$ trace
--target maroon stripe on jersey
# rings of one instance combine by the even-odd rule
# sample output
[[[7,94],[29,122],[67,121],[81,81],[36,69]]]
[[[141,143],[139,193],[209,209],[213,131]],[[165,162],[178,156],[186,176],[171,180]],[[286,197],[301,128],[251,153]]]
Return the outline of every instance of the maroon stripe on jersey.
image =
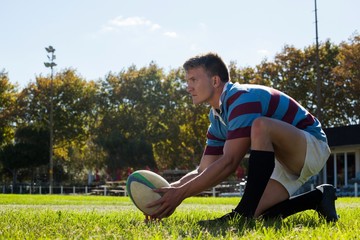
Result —
[[[307,114],[306,118],[304,119],[303,119],[297,123],[296,127],[300,129],[304,129],[309,126],[312,126],[313,125],[315,121],[314,117],[310,114]]]
[[[250,137],[251,131],[251,126],[249,126],[247,127],[239,128],[232,131],[228,131],[227,138],[228,139],[242,138],[246,137]]]
[[[298,105],[291,99],[289,99],[289,103],[288,108],[283,118],[281,119],[285,122],[292,124],[292,123],[295,118],[296,114],[298,111]]]
[[[223,153],[223,146],[206,146],[204,153],[204,155],[222,155]]]
[[[261,103],[259,102],[247,102],[249,103],[244,103],[237,106],[231,111],[229,118],[229,122],[233,119],[244,114],[261,113]]]
[[[228,98],[227,103],[226,101],[228,108],[233,102],[237,101],[235,100],[239,98],[237,97],[239,97],[244,93],[246,93],[246,91],[239,91],[237,92],[230,97]]]
[[[225,142],[225,140],[223,139],[217,138],[217,137],[213,135],[208,131],[207,134],[207,139],[212,140],[220,141]]]
[[[267,113],[266,114],[267,117],[269,117],[273,116],[279,104],[280,100],[280,93],[278,92],[279,91],[271,90],[271,96],[269,104]]]

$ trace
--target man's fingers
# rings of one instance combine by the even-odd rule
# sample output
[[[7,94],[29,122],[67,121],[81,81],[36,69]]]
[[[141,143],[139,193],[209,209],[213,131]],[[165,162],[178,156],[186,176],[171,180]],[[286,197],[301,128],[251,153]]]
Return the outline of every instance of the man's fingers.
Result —
[[[166,204],[162,204],[151,216],[152,218],[161,219],[169,216],[173,213],[175,209],[173,211],[170,205],[169,207],[169,205],[165,203]]]
[[[154,207],[163,203],[165,201],[161,198],[157,200],[146,205],[146,208],[147,206],[149,208]],[[163,193],[160,195],[162,195],[168,191],[169,191],[169,188],[156,188],[158,189],[153,189],[153,191],[159,193]]]
[[[148,204],[145,206],[148,208],[154,207],[163,203],[163,201],[161,197],[160,199],[159,199]]]
[[[154,218],[150,216],[145,214],[145,218],[144,223],[146,224],[154,222],[157,222],[161,220],[162,219],[156,218]]]
[[[164,187],[162,188],[153,189],[154,192],[161,193],[165,193],[171,189],[172,188]]]

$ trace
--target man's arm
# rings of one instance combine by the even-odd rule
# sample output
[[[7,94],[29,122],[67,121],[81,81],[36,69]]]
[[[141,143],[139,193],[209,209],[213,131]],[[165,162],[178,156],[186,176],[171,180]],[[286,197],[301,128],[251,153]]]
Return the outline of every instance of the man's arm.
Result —
[[[222,156],[220,155],[203,155],[198,168],[188,173],[179,180],[170,184],[173,187],[178,187],[190,181],[194,178],[198,176],[202,172],[209,166],[214,162]]]
[[[216,161],[212,162],[207,168],[196,177],[186,183],[180,187],[184,198],[196,195],[204,190],[216,185],[223,181],[231,174],[235,171],[240,162],[243,158],[250,148],[250,138],[236,138],[238,139],[227,140],[224,147],[223,151],[223,155]]]
[[[197,194],[225,180],[229,175],[235,171],[238,165],[250,148],[250,138],[239,138],[237,139],[227,140],[224,147],[223,155],[215,161],[210,161],[208,166],[203,171],[181,186],[158,189],[157,192],[164,194],[162,198],[148,205],[149,208],[157,205],[161,205],[158,210],[151,217],[160,219],[171,215],[179,204],[186,198]]]

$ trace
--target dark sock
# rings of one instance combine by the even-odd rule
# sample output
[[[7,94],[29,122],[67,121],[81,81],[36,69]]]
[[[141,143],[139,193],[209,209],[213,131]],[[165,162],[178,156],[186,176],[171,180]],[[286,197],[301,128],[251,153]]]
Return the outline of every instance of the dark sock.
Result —
[[[238,205],[234,210],[239,213],[245,217],[253,217],[255,213],[256,209],[261,198],[272,173],[275,165],[275,161],[274,152],[252,150],[250,153],[249,162],[248,175],[246,187],[243,195]]]
[[[316,210],[316,209],[322,198],[322,193],[319,189],[315,189],[313,190],[308,192],[291,198],[279,203],[265,211],[262,215],[263,219],[280,218],[285,218],[289,216],[302,211],[309,210],[311,209]]]

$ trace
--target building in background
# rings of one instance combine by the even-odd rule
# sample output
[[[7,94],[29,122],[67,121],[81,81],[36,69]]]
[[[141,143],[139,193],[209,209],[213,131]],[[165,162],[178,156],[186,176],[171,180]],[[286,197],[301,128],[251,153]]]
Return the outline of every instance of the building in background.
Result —
[[[320,174],[321,182],[326,183],[333,184],[336,188],[340,189],[353,188],[355,182],[360,183],[360,125],[350,125],[352,126],[339,127],[324,129],[325,133],[327,134],[328,140],[329,145],[331,150],[331,154],[328,161],[326,165]]]

